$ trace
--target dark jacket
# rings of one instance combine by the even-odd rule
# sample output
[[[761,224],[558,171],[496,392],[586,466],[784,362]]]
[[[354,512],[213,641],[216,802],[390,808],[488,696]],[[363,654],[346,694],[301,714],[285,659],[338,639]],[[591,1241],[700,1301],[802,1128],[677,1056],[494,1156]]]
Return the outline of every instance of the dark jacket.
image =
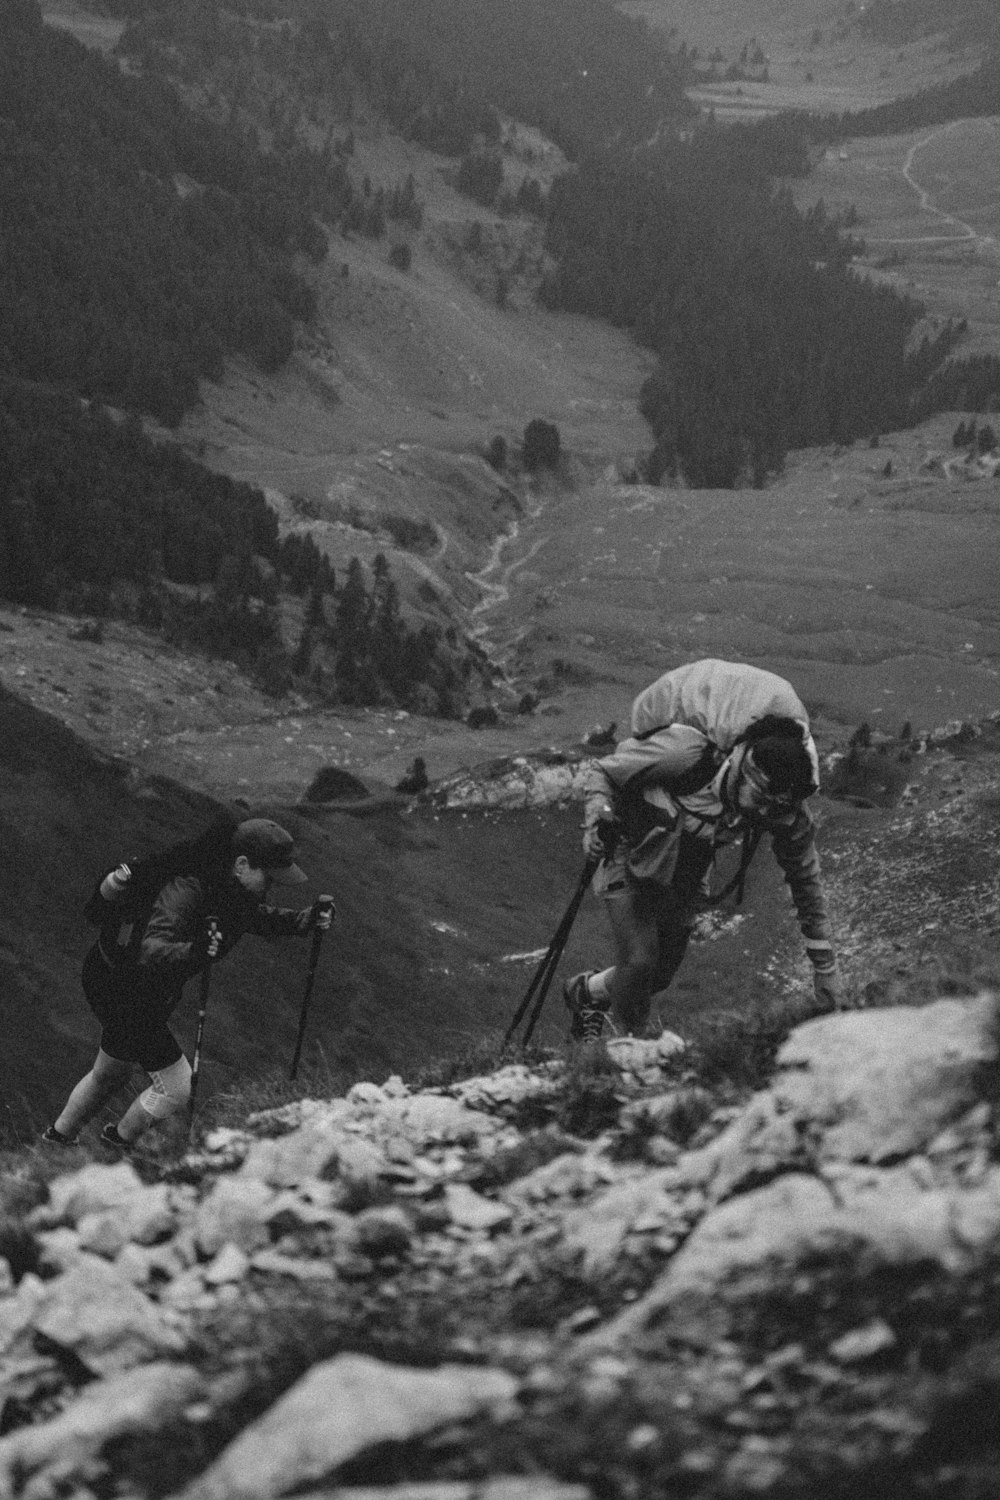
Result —
[[[155,1008],[165,1016],[179,1003],[185,982],[209,966],[206,948],[207,920],[214,916],[222,936],[218,953],[211,963],[218,963],[247,932],[266,938],[305,935],[312,929],[313,907],[298,910],[273,907],[246,891],[233,876],[210,886],[194,874],[175,877],[160,889],[146,920],[120,930],[111,948],[103,931],[100,948],[115,971],[122,995]]]

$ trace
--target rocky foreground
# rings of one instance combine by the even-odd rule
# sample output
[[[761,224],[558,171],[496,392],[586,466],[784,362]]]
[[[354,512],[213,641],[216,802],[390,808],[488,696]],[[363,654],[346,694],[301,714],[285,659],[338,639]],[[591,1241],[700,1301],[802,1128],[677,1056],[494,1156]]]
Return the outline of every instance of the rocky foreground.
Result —
[[[677,1037],[617,1041],[428,1090],[361,1082],[344,1098],[302,1101],[214,1132],[170,1172],[127,1161],[88,1164],[51,1180],[43,1200],[0,1229],[0,1495],[36,1499],[177,1495],[186,1500],[264,1500],[292,1494],[425,1500],[578,1500],[634,1496],[996,1495],[1000,1474],[996,1412],[1000,1386],[1000,1002],[986,994],[812,1019],[789,1035],[768,1089],[722,1108],[695,1080]]]

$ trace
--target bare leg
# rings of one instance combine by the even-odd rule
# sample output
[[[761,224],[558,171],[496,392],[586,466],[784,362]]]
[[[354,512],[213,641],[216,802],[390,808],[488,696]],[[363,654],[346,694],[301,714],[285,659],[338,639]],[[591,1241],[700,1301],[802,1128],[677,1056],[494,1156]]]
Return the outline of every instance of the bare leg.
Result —
[[[145,1109],[139,1098],[133,1100],[126,1112],[118,1122],[117,1127],[118,1134],[122,1140],[130,1144],[135,1141],[155,1123],[154,1117]]]
[[[666,989],[681,963],[687,947],[700,884],[712,860],[712,845],[703,840],[685,835],[681,841],[670,886],[627,878],[604,897],[615,948],[615,967],[607,975],[607,989],[617,1016],[628,1034],[640,1034],[647,1028],[653,994]]]
[[[150,1070],[151,1086],[140,1096],[134,1100],[118,1123],[117,1130],[120,1138],[131,1145],[154,1124],[185,1108],[190,1097],[192,1070],[187,1058],[183,1056],[175,1062],[160,1070]]]
[[[75,1086],[54,1126],[64,1135],[72,1137],[97,1114],[104,1104],[128,1082],[133,1070],[133,1064],[116,1059],[99,1049],[93,1067]]]
[[[655,897],[661,894],[631,883],[605,902],[614,943],[616,963],[607,985],[615,1013],[626,1031],[633,1034],[645,1028],[658,968],[658,927]]]

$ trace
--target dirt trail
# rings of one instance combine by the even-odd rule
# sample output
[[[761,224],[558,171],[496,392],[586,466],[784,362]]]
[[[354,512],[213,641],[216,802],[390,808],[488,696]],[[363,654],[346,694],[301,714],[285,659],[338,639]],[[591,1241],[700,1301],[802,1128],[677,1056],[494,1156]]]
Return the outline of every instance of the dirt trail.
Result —
[[[958,215],[937,207],[930,190],[914,176],[914,166],[919,153],[938,139],[968,124],[968,121],[959,120],[940,127],[910,146],[900,170],[905,181],[918,196],[920,210],[954,229],[958,233],[888,238],[870,238],[867,243],[874,245],[905,245],[939,243],[973,243],[978,251],[998,251],[998,242],[995,236],[981,233]]]

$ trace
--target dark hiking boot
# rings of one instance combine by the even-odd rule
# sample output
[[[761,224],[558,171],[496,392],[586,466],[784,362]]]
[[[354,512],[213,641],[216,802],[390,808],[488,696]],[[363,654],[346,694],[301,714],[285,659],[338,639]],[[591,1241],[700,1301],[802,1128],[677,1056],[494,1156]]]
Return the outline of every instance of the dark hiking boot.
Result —
[[[52,1124],[44,1131],[41,1137],[42,1142],[48,1144],[54,1144],[64,1147],[75,1147],[78,1143],[78,1136],[65,1135]]]
[[[130,1143],[123,1139],[119,1134],[115,1123],[108,1122],[102,1129],[99,1136],[99,1142],[120,1152],[130,1150]]]
[[[601,1039],[608,1006],[603,1006],[590,995],[587,986],[587,980],[594,971],[585,971],[567,980],[563,990],[565,1002],[572,1015],[570,1034],[572,1040],[584,1042],[597,1041]]]

